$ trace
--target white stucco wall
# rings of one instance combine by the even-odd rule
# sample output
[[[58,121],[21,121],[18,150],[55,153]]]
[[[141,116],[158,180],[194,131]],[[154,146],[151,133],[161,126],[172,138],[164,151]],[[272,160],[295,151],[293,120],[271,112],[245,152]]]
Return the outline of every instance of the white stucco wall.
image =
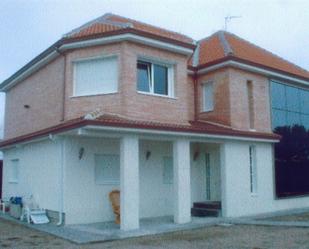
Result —
[[[66,147],[65,194],[65,202],[66,224],[71,224],[97,222],[108,221],[114,220],[114,215],[112,211],[108,195],[113,189],[120,189],[119,185],[99,185],[95,183],[94,168],[94,154],[119,154],[119,140],[115,139],[102,138],[98,139],[94,138],[72,138],[67,140]],[[140,141],[140,150],[139,154],[140,160],[139,170],[140,176],[140,218],[173,215],[173,184],[163,184],[163,157],[171,155],[172,148],[170,143],[166,142],[160,142]],[[78,158],[79,149],[83,147],[85,151],[84,157],[80,161]],[[152,153],[147,161],[145,156],[148,150]]]
[[[285,199],[279,200],[275,199],[274,188],[274,177],[272,144],[266,143],[258,143],[254,144],[256,147],[257,171],[257,180],[258,190],[256,195],[252,195],[250,192],[250,180],[249,157],[249,147],[251,144],[243,142],[226,142],[221,149],[223,172],[223,181],[225,178],[225,183],[223,183],[223,196],[224,216],[231,217],[236,217],[250,215],[254,215],[284,210],[309,207],[309,197]]]
[[[40,207],[58,212],[60,206],[59,203],[59,193],[60,189],[59,186],[60,176],[61,150],[60,141],[56,142],[52,142],[51,140],[46,140],[46,141],[34,143],[22,146],[23,147],[14,148],[4,151],[3,180],[3,197],[20,196],[28,196],[32,194],[34,198]],[[9,183],[11,160],[19,159],[19,178],[18,183]]]

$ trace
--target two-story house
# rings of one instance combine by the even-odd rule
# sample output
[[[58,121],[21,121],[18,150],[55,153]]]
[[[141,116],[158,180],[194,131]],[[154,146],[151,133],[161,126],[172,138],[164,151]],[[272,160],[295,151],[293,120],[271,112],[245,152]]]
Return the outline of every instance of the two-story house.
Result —
[[[71,224],[109,221],[114,219],[108,195],[114,188],[121,191],[121,229],[128,230],[138,228],[140,218],[150,217],[173,216],[176,223],[185,223],[191,221],[191,209],[194,203],[212,201],[222,208],[220,214],[224,217],[239,217],[295,208],[308,207],[309,197],[282,199],[277,199],[275,191],[273,147],[281,138],[272,132],[274,125],[283,110],[274,106],[271,96],[276,94],[274,86],[290,87],[304,92],[304,106],[298,112],[304,116],[298,120],[309,128],[308,109],[309,72],[228,32],[219,31],[204,39],[196,41],[184,35],[112,14],[106,14],[70,32],[35,58],[0,85],[0,89],[6,93],[5,140],[0,145],[4,153],[4,167],[3,196],[22,196],[33,195],[38,204],[51,212],[59,213],[59,223]],[[193,214],[199,210],[192,209]]]

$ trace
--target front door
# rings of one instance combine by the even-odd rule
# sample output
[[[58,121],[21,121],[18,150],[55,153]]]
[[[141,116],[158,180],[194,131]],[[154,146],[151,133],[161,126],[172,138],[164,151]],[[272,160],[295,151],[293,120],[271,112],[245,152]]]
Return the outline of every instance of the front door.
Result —
[[[2,197],[2,180],[3,176],[2,178],[3,172],[3,161],[0,160],[0,200]]]
[[[205,153],[205,164],[206,176],[205,181],[206,179],[206,200],[211,200],[211,172],[210,159],[210,155],[209,153]]]

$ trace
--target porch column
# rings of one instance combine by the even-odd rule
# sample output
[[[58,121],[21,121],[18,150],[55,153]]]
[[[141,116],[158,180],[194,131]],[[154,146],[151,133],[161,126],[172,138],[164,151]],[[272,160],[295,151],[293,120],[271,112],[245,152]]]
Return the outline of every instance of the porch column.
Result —
[[[120,226],[122,230],[131,230],[139,228],[139,144],[138,137],[133,135],[127,135],[122,138],[120,144],[120,202],[121,222]]]
[[[175,194],[174,209],[174,222],[179,224],[186,223],[191,221],[191,196],[190,173],[190,141],[183,139],[175,140],[173,144],[174,180],[174,190]]]

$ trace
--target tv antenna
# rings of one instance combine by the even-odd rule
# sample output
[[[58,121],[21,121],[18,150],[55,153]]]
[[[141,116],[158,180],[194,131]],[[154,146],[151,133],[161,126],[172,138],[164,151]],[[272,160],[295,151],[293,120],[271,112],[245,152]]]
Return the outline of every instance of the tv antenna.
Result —
[[[233,19],[237,18],[241,18],[243,16],[234,16],[228,15],[225,17],[225,21],[224,30],[227,31],[227,27],[229,22]]]

